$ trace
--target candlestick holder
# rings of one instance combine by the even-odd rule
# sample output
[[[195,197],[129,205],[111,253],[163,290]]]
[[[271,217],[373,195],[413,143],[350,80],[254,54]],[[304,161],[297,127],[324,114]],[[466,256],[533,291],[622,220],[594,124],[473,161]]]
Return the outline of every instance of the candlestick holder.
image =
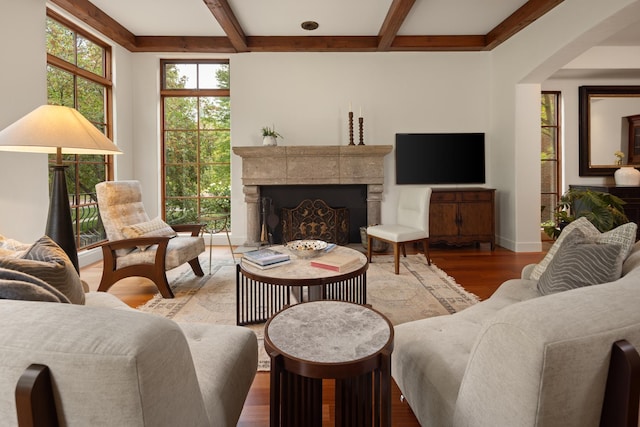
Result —
[[[353,125],[353,112],[351,111],[350,110],[348,114],[349,120],[349,144],[347,145],[356,145],[354,144]]]
[[[359,117],[359,144],[357,145],[366,145],[364,144],[363,127],[363,117]]]

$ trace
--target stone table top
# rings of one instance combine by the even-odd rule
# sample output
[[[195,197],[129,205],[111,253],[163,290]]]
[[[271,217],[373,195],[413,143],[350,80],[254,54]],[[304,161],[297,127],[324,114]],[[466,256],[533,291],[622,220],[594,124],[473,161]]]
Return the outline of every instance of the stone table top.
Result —
[[[291,262],[274,268],[262,270],[247,263],[241,263],[242,269],[253,274],[263,278],[280,279],[296,279],[303,280],[308,279],[331,278],[348,274],[367,266],[367,257],[362,253],[354,249],[343,246],[336,246],[330,253],[340,254],[352,256],[355,255],[359,257],[359,262],[341,272],[315,267],[311,265],[311,260],[322,260],[322,255],[316,258],[299,258],[290,252],[282,245],[270,246],[270,249],[290,255]]]
[[[365,306],[348,302],[324,300],[297,304],[282,310],[271,318],[265,329],[266,336],[281,354],[311,362],[322,363],[342,363],[356,361],[375,354],[387,346],[392,339],[392,325],[383,315]]]

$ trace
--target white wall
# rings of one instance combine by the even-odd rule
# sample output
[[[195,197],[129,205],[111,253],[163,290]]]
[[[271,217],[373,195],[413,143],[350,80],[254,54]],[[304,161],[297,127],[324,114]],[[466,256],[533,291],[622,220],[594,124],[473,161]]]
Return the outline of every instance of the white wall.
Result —
[[[602,40],[640,18],[640,2],[631,0],[612,0],[605,2],[598,0],[566,0],[547,14],[501,45],[492,52],[493,67],[492,84],[492,117],[493,163],[501,166],[495,171],[498,194],[498,244],[517,251],[536,251],[540,249],[539,214],[540,199],[539,192],[539,157],[540,143],[539,112],[541,83],[557,70],[584,52],[595,43]]]
[[[237,146],[261,145],[260,127],[273,124],[285,139],[278,142],[284,145],[348,145],[348,110],[350,101],[354,112],[354,140],[358,142],[357,118],[362,107],[364,119],[364,143],[370,145],[395,145],[395,134],[401,132],[488,132],[488,107],[490,95],[487,83],[490,73],[488,53],[362,53],[358,54],[306,53],[265,54],[238,54],[231,58],[232,122],[232,143]],[[385,181],[382,208],[382,222],[395,221],[396,194],[394,156],[393,152],[385,157]],[[243,196],[233,198],[233,234],[235,238],[246,239],[246,216]],[[241,172],[241,158],[232,156],[233,195],[242,195]]]
[[[357,117],[360,106],[365,110],[365,143],[370,144],[393,144],[395,132],[428,132],[471,131],[487,133],[487,185],[498,189],[498,243],[517,251],[539,249],[539,163],[539,91],[550,87],[549,76],[599,41],[637,20],[640,15],[640,0],[565,0],[549,13],[491,52],[426,53],[254,53],[233,55],[231,59],[232,111],[232,139],[234,145],[259,145],[261,126],[274,124],[285,137],[284,145],[347,144],[347,106],[351,101]],[[160,201],[159,104],[159,58],[177,55],[134,54],[115,46],[115,140],[125,153],[116,160],[116,179],[140,179],[144,186],[145,203],[151,215],[158,214]],[[15,59],[20,67],[2,67],[0,111],[0,126],[4,127],[46,101],[44,25],[45,9],[44,0],[0,1],[1,8],[12,13],[0,13],[0,50],[4,57]],[[0,233],[27,241],[39,237],[44,229],[48,199],[45,155],[0,153],[0,178],[7,184],[0,189],[4,209],[0,210]],[[241,243],[247,238],[239,159],[234,156],[232,160],[233,234],[235,243]],[[395,197],[393,158],[392,154],[386,158],[386,187],[383,204],[383,221],[393,220]],[[577,155],[567,152],[568,171],[577,170]],[[215,55],[181,55],[185,57],[210,58]],[[564,119],[571,120],[568,108]],[[564,97],[569,109],[570,97]]]
[[[0,130],[4,128],[42,104],[46,104],[46,69],[44,65],[46,51],[45,38],[45,0],[23,0],[18,2],[10,0],[0,0],[0,51],[4,62],[0,70]],[[43,154],[0,152],[0,231],[0,235],[27,242],[33,241],[42,236],[45,230],[48,206],[48,187],[47,156]]]

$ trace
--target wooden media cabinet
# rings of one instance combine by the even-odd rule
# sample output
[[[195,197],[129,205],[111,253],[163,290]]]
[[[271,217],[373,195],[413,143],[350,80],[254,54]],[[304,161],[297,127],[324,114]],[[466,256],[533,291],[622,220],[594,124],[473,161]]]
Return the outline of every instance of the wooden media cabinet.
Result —
[[[491,250],[495,250],[495,189],[485,188],[433,188],[430,203],[429,219],[430,243],[443,243],[460,246],[465,244],[487,242],[491,243]]]

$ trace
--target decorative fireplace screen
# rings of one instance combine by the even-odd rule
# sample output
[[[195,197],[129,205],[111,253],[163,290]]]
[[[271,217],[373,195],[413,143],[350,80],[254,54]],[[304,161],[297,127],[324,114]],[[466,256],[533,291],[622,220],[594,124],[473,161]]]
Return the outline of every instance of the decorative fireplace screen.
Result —
[[[286,242],[294,240],[309,239],[317,239],[341,245],[345,245],[349,243],[349,210],[346,208],[333,208],[328,206],[323,200],[319,199],[314,200],[306,199],[301,202],[296,208],[282,208],[283,241]]]

